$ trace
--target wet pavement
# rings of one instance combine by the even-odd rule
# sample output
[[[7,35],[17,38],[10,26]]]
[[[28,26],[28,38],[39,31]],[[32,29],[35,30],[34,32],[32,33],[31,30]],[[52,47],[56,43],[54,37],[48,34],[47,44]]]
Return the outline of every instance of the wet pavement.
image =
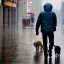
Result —
[[[61,48],[61,54],[60,59],[55,60],[57,59],[55,59],[54,48],[53,49],[53,54],[51,59],[47,58],[49,59],[45,60],[43,55],[43,51],[41,52],[37,52],[36,54],[36,50],[34,46],[33,47],[33,42],[37,39],[42,41],[42,39],[41,32],[38,37],[35,35],[35,28],[34,27],[30,27],[20,28],[22,27],[14,28],[10,27],[12,28],[6,28],[0,29],[0,64],[64,64],[64,25],[62,25],[58,24],[57,29],[56,33],[55,31],[55,37],[54,35],[55,39],[55,45],[59,45]]]

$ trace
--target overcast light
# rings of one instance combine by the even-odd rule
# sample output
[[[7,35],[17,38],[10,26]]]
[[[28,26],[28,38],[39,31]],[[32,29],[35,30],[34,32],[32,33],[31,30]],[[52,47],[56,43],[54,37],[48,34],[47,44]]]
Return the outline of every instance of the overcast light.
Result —
[[[42,6],[46,3],[48,3],[46,2],[52,3],[54,9],[59,10],[60,10],[61,6],[62,0],[42,0]]]

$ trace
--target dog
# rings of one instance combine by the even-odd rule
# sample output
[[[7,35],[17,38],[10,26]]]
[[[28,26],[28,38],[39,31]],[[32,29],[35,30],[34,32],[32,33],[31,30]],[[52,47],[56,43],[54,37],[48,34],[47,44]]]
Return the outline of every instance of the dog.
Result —
[[[36,41],[35,40],[33,44],[36,48],[36,51],[39,51],[39,48],[41,52],[43,47],[43,46],[41,42],[42,41],[37,40]]]
[[[61,49],[61,47],[57,45],[54,45],[55,57],[60,57]]]

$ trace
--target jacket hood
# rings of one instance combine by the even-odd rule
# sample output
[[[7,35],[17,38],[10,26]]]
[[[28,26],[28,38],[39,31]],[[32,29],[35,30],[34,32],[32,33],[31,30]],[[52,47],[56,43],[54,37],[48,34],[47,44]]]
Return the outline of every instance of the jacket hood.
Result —
[[[51,11],[53,7],[52,8],[52,4],[48,3],[47,2],[44,6],[44,11]]]

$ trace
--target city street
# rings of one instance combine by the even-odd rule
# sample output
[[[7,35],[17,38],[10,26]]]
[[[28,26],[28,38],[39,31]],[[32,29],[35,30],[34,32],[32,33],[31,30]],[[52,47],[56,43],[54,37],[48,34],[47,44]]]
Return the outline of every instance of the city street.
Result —
[[[52,57],[50,60],[48,56],[47,62],[46,60],[45,60],[43,55],[43,51],[41,52],[37,52],[36,54],[36,50],[34,46],[33,47],[33,42],[36,40],[40,40],[42,43],[42,37],[40,32],[38,37],[37,35],[36,37],[35,32],[35,27],[28,27],[22,28],[21,26],[17,28],[11,28],[13,27],[9,28],[8,27],[6,28],[0,29],[0,64],[64,64],[64,25],[58,24],[57,29],[56,33],[55,31],[55,37],[54,35],[55,39],[55,45],[59,45],[61,47],[61,51],[60,60],[59,58],[57,62],[55,59],[55,56],[54,49],[53,47],[53,52]]]

